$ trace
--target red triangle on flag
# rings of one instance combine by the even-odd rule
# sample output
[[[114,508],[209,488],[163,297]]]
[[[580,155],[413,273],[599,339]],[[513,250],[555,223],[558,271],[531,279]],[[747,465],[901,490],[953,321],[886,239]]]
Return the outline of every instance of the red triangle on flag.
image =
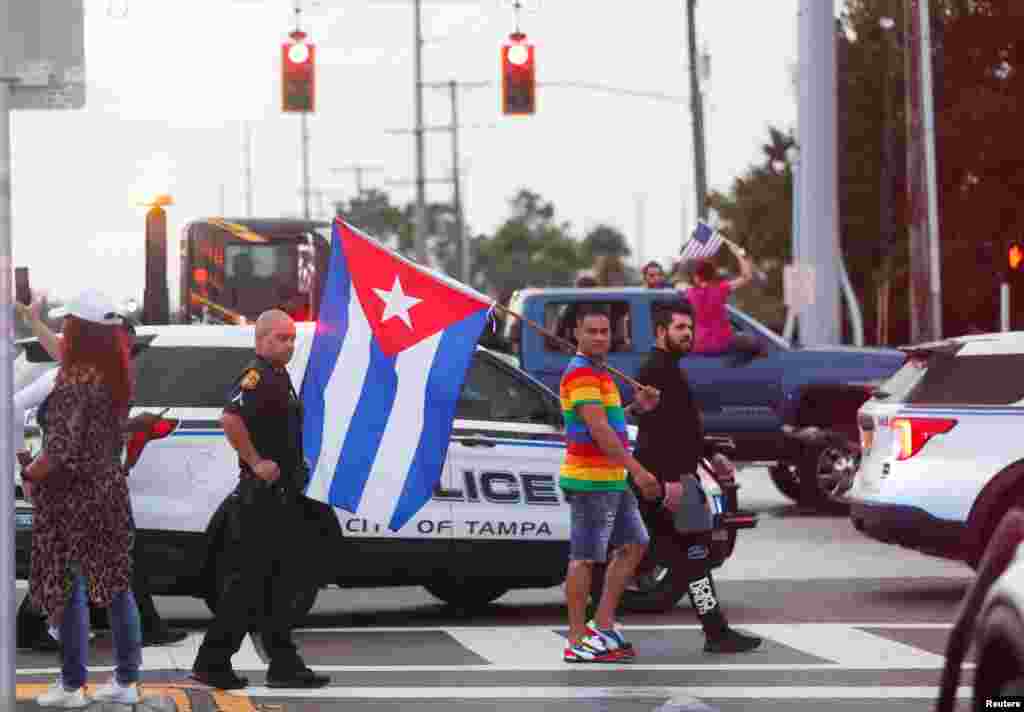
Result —
[[[353,287],[372,331],[383,353],[392,356],[443,330],[482,309],[488,308],[490,304],[454,288],[425,271],[407,263],[385,248],[375,244],[343,223],[338,222],[342,245]]]

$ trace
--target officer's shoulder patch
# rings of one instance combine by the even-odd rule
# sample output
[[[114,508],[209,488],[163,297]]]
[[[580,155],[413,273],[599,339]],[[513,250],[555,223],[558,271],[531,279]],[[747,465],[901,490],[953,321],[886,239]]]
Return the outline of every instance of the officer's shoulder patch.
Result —
[[[257,368],[249,368],[243,376],[240,382],[240,387],[245,390],[252,390],[259,384],[261,376]]]

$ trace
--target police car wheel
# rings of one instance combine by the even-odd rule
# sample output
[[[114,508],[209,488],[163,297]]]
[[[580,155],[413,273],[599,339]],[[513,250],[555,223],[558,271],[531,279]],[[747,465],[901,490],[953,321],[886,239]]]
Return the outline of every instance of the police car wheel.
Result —
[[[847,505],[832,498],[833,493],[837,492],[840,485],[855,471],[858,464],[857,455],[845,448],[832,445],[814,448],[804,457],[798,469],[800,483],[796,499],[800,505],[834,513],[844,513],[849,510]],[[805,478],[809,478],[811,482],[805,483]]]
[[[508,592],[510,588],[499,581],[495,582],[484,580],[480,581],[439,578],[423,585],[427,591],[432,595],[448,605],[460,608],[475,608],[487,605]]]
[[[795,502],[799,500],[800,496],[800,489],[799,478],[797,474],[797,468],[793,465],[786,463],[778,463],[770,468],[769,472],[771,480],[782,495]]]

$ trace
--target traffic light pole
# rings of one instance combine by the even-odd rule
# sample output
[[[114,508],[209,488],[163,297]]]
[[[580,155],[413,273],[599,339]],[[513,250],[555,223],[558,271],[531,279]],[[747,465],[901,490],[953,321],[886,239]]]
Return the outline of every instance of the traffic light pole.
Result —
[[[706,220],[708,216],[708,208],[706,204],[707,194],[706,161],[702,98],[698,73],[696,26],[696,0],[687,0],[688,47],[691,109],[692,115],[695,185],[697,202],[696,209],[701,220]]]
[[[423,44],[421,21],[421,0],[414,0],[414,62],[415,130],[416,178],[416,210],[414,244],[417,261],[424,265],[428,264],[426,244],[427,234],[427,221],[425,191],[425,154],[423,118],[422,48]]]
[[[1009,283],[1004,279],[1000,286],[1000,328],[1002,332],[1006,332],[1010,331],[1010,301],[1011,295]]]
[[[301,127],[301,158],[303,178],[303,185],[302,189],[303,199],[303,211],[304,219],[308,221],[311,215],[310,208],[310,180],[309,157],[309,143],[308,116],[307,112],[300,113]]]

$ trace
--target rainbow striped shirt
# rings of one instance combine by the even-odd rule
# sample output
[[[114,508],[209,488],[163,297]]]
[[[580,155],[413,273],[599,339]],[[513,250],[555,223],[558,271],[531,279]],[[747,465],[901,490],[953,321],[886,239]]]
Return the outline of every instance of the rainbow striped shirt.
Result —
[[[625,416],[618,388],[606,369],[596,365],[582,355],[576,355],[569,363],[560,383],[561,404],[565,423],[567,448],[565,460],[560,469],[560,487],[566,490],[583,491],[618,491],[627,489],[625,469],[608,458],[592,438],[585,423],[577,411],[578,406],[586,404],[603,405],[609,424],[628,450],[628,435]]]

